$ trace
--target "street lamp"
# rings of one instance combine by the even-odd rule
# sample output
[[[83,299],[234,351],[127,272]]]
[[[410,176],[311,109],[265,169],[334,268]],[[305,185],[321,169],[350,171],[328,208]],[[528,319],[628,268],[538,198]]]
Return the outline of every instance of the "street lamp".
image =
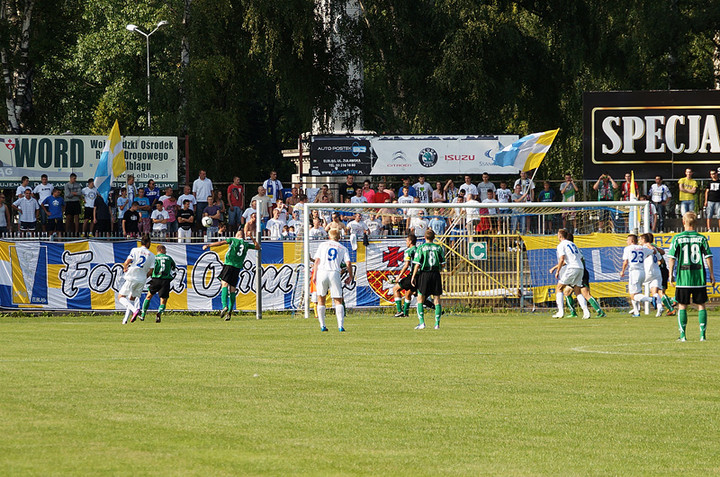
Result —
[[[151,124],[150,107],[150,48],[149,44],[150,36],[154,33],[161,27],[169,23],[163,20],[159,22],[156,26],[150,33],[146,33],[141,30],[134,24],[128,24],[126,27],[127,30],[138,33],[145,37],[146,41],[146,45],[147,85],[147,120],[148,131],[149,133]]]

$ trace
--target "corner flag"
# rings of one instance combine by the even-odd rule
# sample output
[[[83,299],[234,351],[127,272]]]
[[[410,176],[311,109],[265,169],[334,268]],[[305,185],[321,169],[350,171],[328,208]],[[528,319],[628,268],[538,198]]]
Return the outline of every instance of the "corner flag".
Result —
[[[557,129],[528,135],[522,138],[510,145],[505,147],[495,155],[494,164],[504,167],[509,166],[513,166],[517,169],[524,171],[535,169],[539,167],[560,129]]]
[[[122,141],[117,120],[116,120],[107,139],[99,162],[95,174],[95,184],[100,194],[106,202],[113,181],[126,170],[126,166]]]

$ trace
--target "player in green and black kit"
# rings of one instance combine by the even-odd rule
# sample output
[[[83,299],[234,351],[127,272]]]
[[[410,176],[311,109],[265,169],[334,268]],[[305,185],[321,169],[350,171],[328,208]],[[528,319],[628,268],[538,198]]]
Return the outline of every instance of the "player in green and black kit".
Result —
[[[426,242],[417,248],[413,261],[414,267],[411,282],[413,286],[417,286],[418,294],[418,301],[417,308],[419,324],[415,329],[425,329],[423,300],[424,301],[426,297],[433,296],[435,307],[435,329],[439,329],[440,318],[442,314],[440,302],[440,297],[442,294],[442,279],[440,273],[441,268],[445,262],[445,254],[442,245],[434,243],[435,235],[433,229],[428,229],[425,233]]]
[[[393,295],[397,311],[394,317],[407,317],[412,295],[417,294],[417,288],[411,284],[411,273],[403,277],[404,273],[412,268],[412,264],[416,251],[416,236],[411,233],[406,237],[406,247],[403,258],[403,265],[397,276],[400,279],[393,288]],[[434,304],[426,297],[424,305],[430,308],[434,308]],[[403,303],[403,295],[404,297],[404,306]]]
[[[142,307],[141,318],[143,322],[153,296],[158,292],[160,299],[160,303],[158,311],[156,315],[156,323],[160,323],[162,314],[165,309],[170,292],[173,276],[172,272],[177,269],[176,265],[172,257],[166,255],[166,247],[162,244],[157,246],[157,254],[155,258],[155,263],[151,277],[151,281],[148,287],[148,292]]]
[[[203,250],[213,247],[225,244],[230,244],[225,256],[223,268],[219,276],[222,284],[221,295],[221,302],[223,307],[220,316],[229,322],[236,304],[236,288],[238,281],[240,271],[244,268],[244,263],[248,250],[253,249],[260,250],[260,246],[253,237],[251,243],[243,239],[243,232],[239,230],[234,237],[204,245]]]
[[[678,341],[686,341],[687,307],[691,299],[698,307],[699,313],[700,341],[705,341],[706,337],[707,313],[705,306],[707,299],[705,268],[703,262],[703,258],[707,263],[711,286],[715,285],[712,257],[707,238],[696,232],[694,227],[698,216],[693,212],[688,212],[683,215],[684,232],[674,235],[670,249],[665,255],[671,280],[673,276],[673,270],[676,260],[678,264],[676,278],[676,292],[675,297],[679,304],[678,319],[680,334]]]

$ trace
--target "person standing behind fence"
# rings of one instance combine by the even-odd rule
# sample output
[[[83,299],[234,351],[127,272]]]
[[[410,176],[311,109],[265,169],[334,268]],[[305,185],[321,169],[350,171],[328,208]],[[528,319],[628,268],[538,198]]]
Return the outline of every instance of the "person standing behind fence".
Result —
[[[32,190],[29,188],[24,191],[24,196],[16,200],[13,204],[13,209],[20,213],[19,222],[19,231],[35,231],[39,213],[39,209],[40,207],[36,199],[32,195]]]
[[[179,227],[178,230],[178,242],[183,243],[190,243],[192,235],[192,228],[194,221],[194,213],[190,208],[190,199],[184,199],[182,209],[179,210],[177,219]]]
[[[128,174],[126,181],[126,187],[128,202],[128,209],[132,204],[135,200],[138,194],[138,190],[135,184],[135,178],[133,174]]]
[[[112,217],[110,208],[103,198],[101,194],[98,194],[94,202],[93,213],[93,227],[96,235],[101,236],[107,236],[111,231],[111,223]]]
[[[482,172],[482,180],[478,183],[476,187],[478,192],[477,200],[482,202],[489,197],[487,191],[490,190],[495,194],[496,190],[496,186],[489,180],[489,174],[486,172]]]
[[[592,188],[598,192],[598,201],[614,201],[614,191],[618,189],[619,186],[609,174],[602,174]],[[604,232],[604,226],[610,218],[611,213],[607,210],[600,210],[599,224],[599,231]]]
[[[193,183],[192,191],[196,198],[195,215],[195,223],[199,226],[203,214],[203,210],[208,206],[207,197],[211,196],[213,191],[213,185],[211,180],[206,177],[206,170],[200,170],[198,179],[196,179]]]
[[[140,214],[138,210],[139,205],[136,201],[131,204],[130,208],[122,217],[122,233],[126,238],[137,237],[139,232]]]
[[[472,182],[471,176],[465,174],[464,179],[464,183],[460,186],[459,190],[464,192],[465,198],[466,200],[477,199],[478,195],[478,190],[476,186]]]
[[[263,185],[269,198],[271,203],[274,203],[278,198],[282,199],[282,184],[277,178],[277,171],[271,171],[270,178],[264,181]]]
[[[419,197],[421,203],[430,203],[430,199],[432,195],[432,186],[425,181],[425,176],[421,174],[418,178],[418,182],[413,185],[416,193],[416,197]]]
[[[87,237],[88,233],[92,236],[95,227],[94,221],[95,213],[94,215],[95,200],[98,195],[98,191],[94,184],[94,179],[90,178],[87,182],[87,186],[81,190],[84,198],[84,211],[83,232]]]
[[[163,207],[168,214],[167,231],[168,234],[173,235],[177,234],[178,230],[177,214],[178,210],[178,203],[173,194],[173,191],[171,187],[166,188],[166,193],[162,201]]]
[[[578,192],[578,188],[573,179],[571,174],[567,173],[565,176],[565,182],[562,183],[560,187],[560,192],[562,196],[562,202],[576,202],[576,193]],[[570,230],[574,233],[577,233],[576,214],[575,210],[562,213],[563,221],[563,228]],[[568,225],[568,221],[572,221],[572,229]]]
[[[12,230],[12,219],[10,214],[10,210],[5,203],[5,195],[0,192],[0,233],[6,233]]]
[[[631,201],[631,190],[632,192],[631,184],[632,176],[629,172],[624,175],[625,181],[621,187],[621,201]],[[637,198],[640,194],[637,182],[634,182],[634,193]]]
[[[43,204],[46,198],[50,197],[52,195],[54,188],[53,184],[48,182],[48,178],[47,174],[41,174],[41,182],[34,187],[33,192],[37,197],[36,198],[39,204]],[[41,214],[41,222],[43,231],[47,231],[46,227],[47,219],[46,211],[42,206],[40,210]]]
[[[124,186],[120,192],[120,196],[116,199],[117,216],[119,221],[122,221],[125,214],[131,207],[132,203],[127,196],[127,190]]]
[[[76,181],[77,177],[76,173],[71,173],[69,177],[69,182],[66,183],[64,187],[64,198],[66,205],[66,209],[65,211],[67,223],[67,232],[70,233],[71,223],[73,224],[73,231],[75,235],[79,234],[79,218],[81,210],[81,206],[80,202],[82,195],[82,185]]]
[[[349,202],[351,198],[355,196],[356,192],[357,186],[354,182],[354,175],[346,175],[346,182],[339,184],[339,190],[340,202],[344,203]]]
[[[711,219],[714,218],[718,219],[718,225],[720,228],[720,180],[718,174],[718,170],[710,170],[710,177],[711,179],[708,185],[708,188],[705,193],[704,205],[706,217],[707,226],[708,232],[711,228]]]
[[[28,189],[32,191],[32,189],[29,185],[29,180],[28,176],[23,176],[21,179],[21,183],[18,187],[17,186],[15,199],[23,198],[24,196],[25,190],[29,190]]]
[[[46,225],[45,229],[47,232],[51,232],[62,235],[64,231],[63,216],[65,205],[64,199],[60,195],[61,191],[58,187],[53,190],[53,194],[45,198],[41,205],[46,217]]]
[[[664,232],[664,223],[666,208],[672,196],[668,187],[663,182],[661,175],[655,175],[655,183],[651,186],[650,191],[651,199],[657,210],[657,232]]]
[[[227,192],[229,209],[228,210],[228,222],[232,232],[234,233],[240,226],[242,222],[242,217],[244,205],[244,189],[240,182],[240,178],[237,176],[233,176],[233,183],[228,186]]]
[[[152,231],[152,223],[150,217],[152,211],[150,205],[150,201],[145,195],[145,189],[141,187],[138,191],[138,195],[135,201],[139,204],[140,218],[140,234],[150,234]]]
[[[183,194],[178,197],[178,204],[180,208],[186,199],[191,203],[189,207],[194,213],[196,206],[197,202],[196,198],[193,194],[190,186],[184,186],[184,190]]]
[[[697,181],[693,179],[693,173],[692,169],[688,168],[685,171],[685,177],[680,179],[678,182],[679,190],[679,199],[681,206],[681,215],[683,215],[687,212],[695,212],[695,201],[698,190],[698,186]]]

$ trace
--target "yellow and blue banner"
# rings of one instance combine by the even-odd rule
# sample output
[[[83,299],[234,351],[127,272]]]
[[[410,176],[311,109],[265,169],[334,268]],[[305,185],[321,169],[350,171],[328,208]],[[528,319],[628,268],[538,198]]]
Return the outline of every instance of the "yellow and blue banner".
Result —
[[[122,138],[120,134],[118,121],[116,120],[106,141],[95,173],[94,183],[99,193],[106,202],[108,199],[108,195],[114,180],[126,171],[126,166]]]
[[[27,241],[0,241],[0,309],[74,310],[118,310],[122,308],[117,301],[117,293],[124,282],[122,266],[133,247],[140,246],[136,241],[103,242],[99,241],[49,242]],[[218,278],[228,246],[224,245],[207,250],[202,249],[203,244],[185,244],[163,242],[178,268],[173,280],[167,308],[171,310],[203,311],[220,309],[220,282]],[[350,252],[356,279],[350,284],[344,284],[344,298],[349,307],[372,307],[391,304],[393,284],[391,278],[402,266],[405,239],[372,242],[367,246],[360,243],[355,251]],[[302,242],[267,241],[262,244],[262,294],[263,308],[267,310],[300,310],[305,276],[302,260]],[[256,301],[256,251],[250,250],[239,278],[237,304],[239,310],[255,311]],[[309,249],[312,255],[320,242],[314,242]],[[158,307],[156,296],[151,306]],[[153,244],[150,249],[155,253],[157,244]]]
[[[596,233],[588,235],[575,236],[574,242],[582,252],[590,279],[590,287],[593,297],[598,298],[623,297],[627,295],[627,273],[621,280],[620,273],[622,265],[622,253],[626,244],[626,234],[607,234]],[[557,263],[556,249],[558,241],[556,236],[524,236],[523,240],[526,246],[531,278],[533,297],[535,303],[555,300],[555,287],[558,281],[548,270]],[[708,286],[708,296],[720,298],[720,261],[720,233],[706,233],[713,256],[713,261],[715,278],[718,283],[715,287]],[[672,241],[673,234],[656,234],[655,245],[668,251]],[[674,296],[674,286],[669,282],[668,293]]]
[[[538,168],[549,150],[560,129],[530,134],[522,138],[501,150],[495,155],[494,164],[502,167],[513,166],[516,170],[527,171]]]

